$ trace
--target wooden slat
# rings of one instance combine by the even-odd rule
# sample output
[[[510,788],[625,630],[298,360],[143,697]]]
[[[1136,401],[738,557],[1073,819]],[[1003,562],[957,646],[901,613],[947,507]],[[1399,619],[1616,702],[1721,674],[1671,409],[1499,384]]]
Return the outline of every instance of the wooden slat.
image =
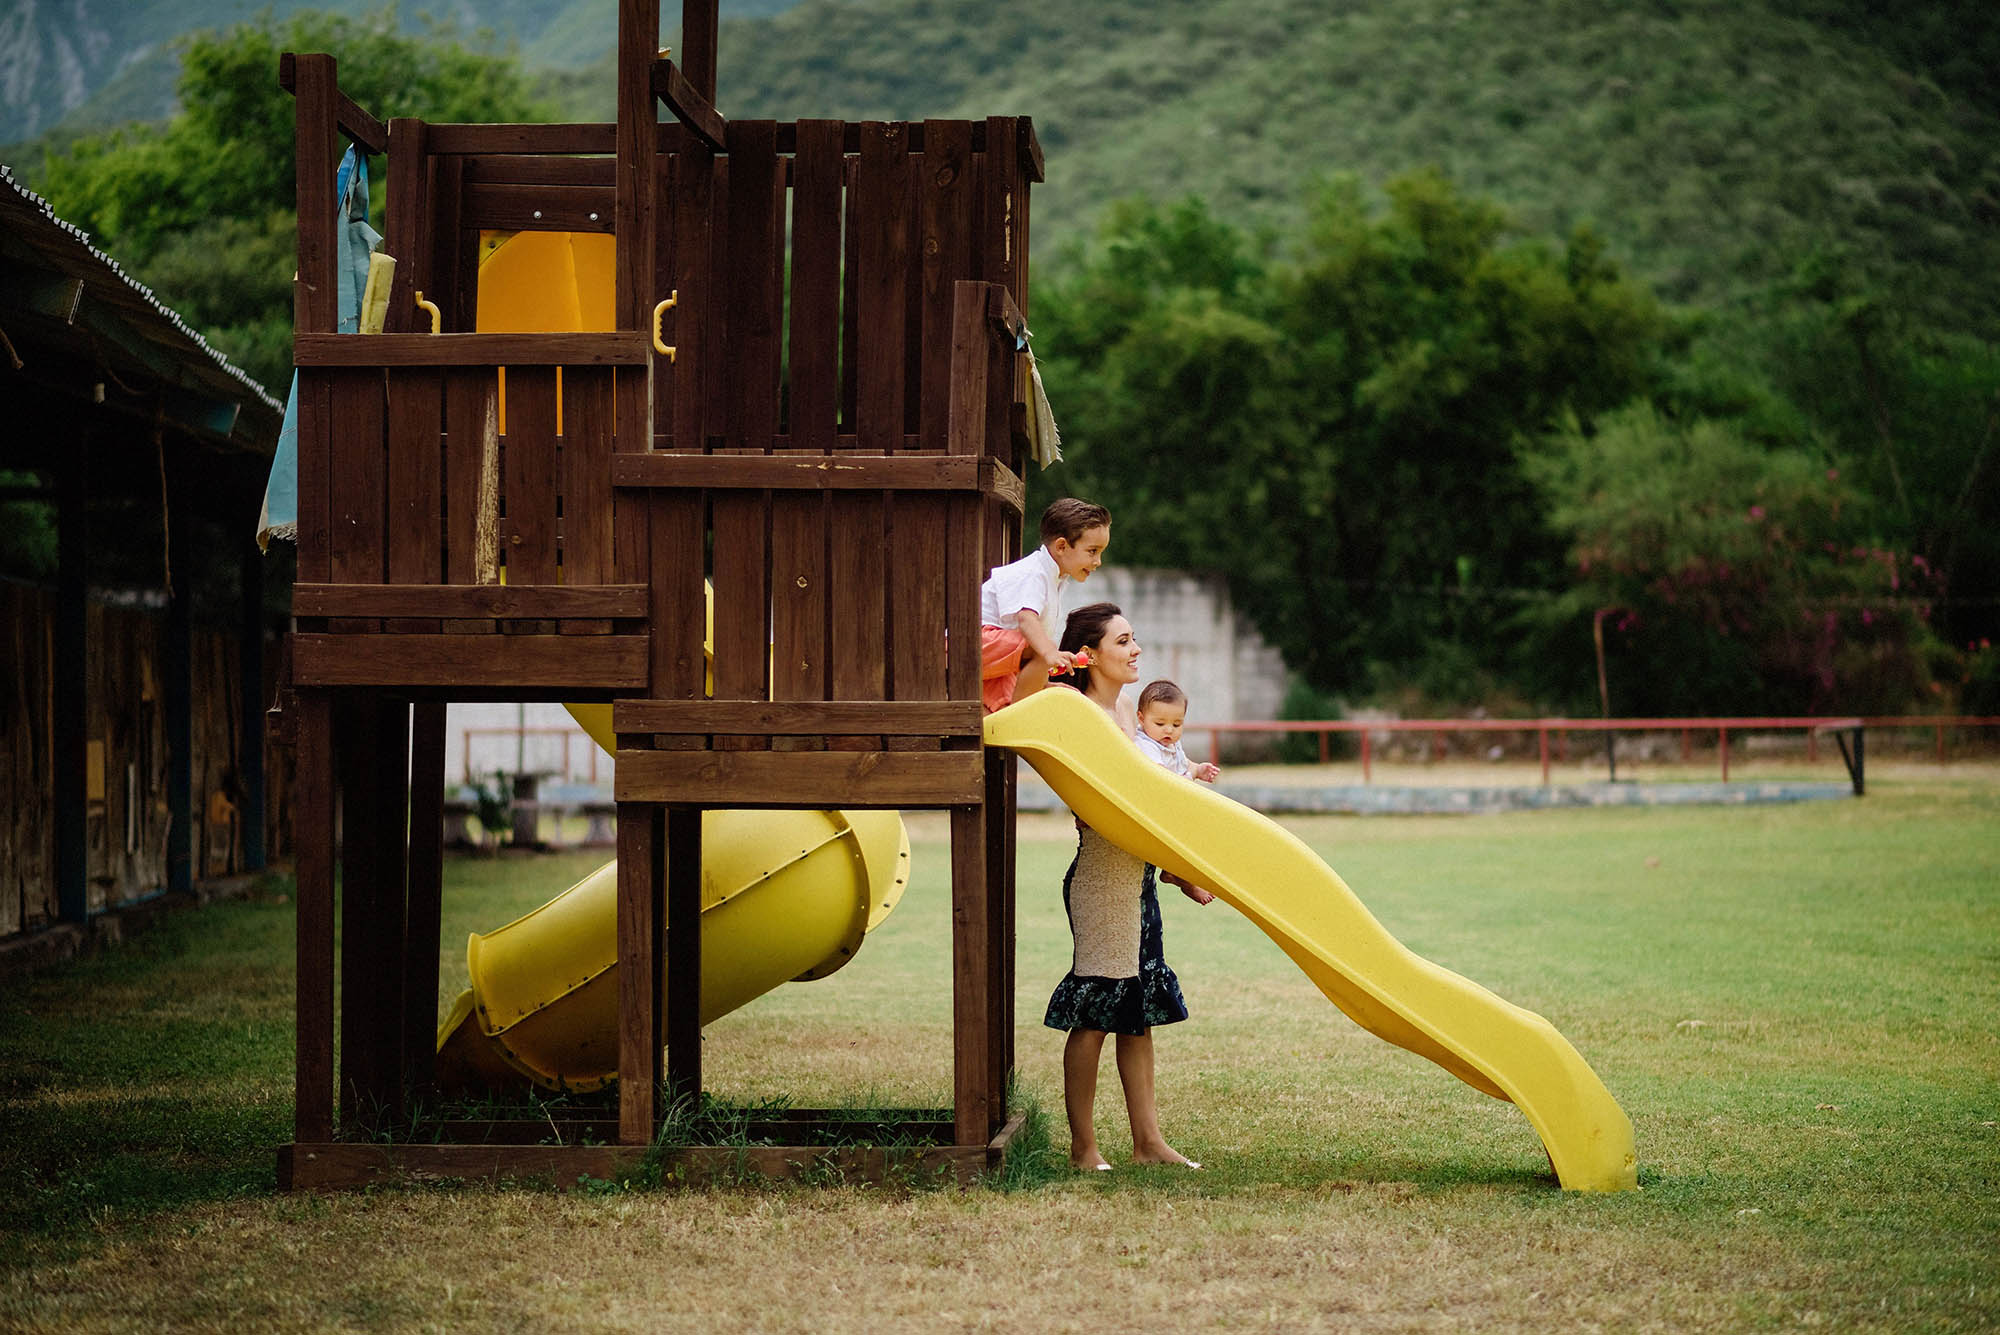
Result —
[[[771,572],[772,698],[782,700],[823,701],[827,695],[829,639],[827,583],[827,501],[819,495],[777,494],[771,500]]]
[[[729,181],[727,283],[729,386],[729,407],[725,437],[729,448],[764,448],[777,431],[782,319],[782,226],[779,206],[783,191],[778,178],[773,121],[737,121],[729,126]]]
[[[517,124],[435,123],[430,124],[430,152],[440,155],[491,154],[495,155],[610,154],[617,151],[617,123],[606,122],[583,123]]]
[[[852,439],[857,431],[858,379],[857,375],[859,263],[860,236],[857,186],[859,166],[857,157],[843,158],[843,184],[845,204],[843,211],[843,260],[841,274],[840,410],[839,419],[847,447],[854,448],[859,442]]]
[[[335,377],[331,389],[332,454],[329,463],[329,582],[348,583],[382,583],[386,570],[385,535],[386,469],[383,372],[376,370],[358,370]],[[338,629],[358,631],[374,628],[358,622]],[[361,335],[332,336],[345,341],[360,341]]]
[[[303,634],[294,639],[294,674],[299,686],[517,686],[522,688],[643,689],[647,686],[647,636],[533,636],[398,635],[354,636]]]
[[[467,186],[505,184],[579,186],[598,187],[615,190],[617,160],[613,157],[503,155],[499,156],[468,156],[461,159]]]
[[[493,183],[467,184],[464,194],[463,226],[485,229],[614,233],[615,191],[604,187],[571,185]]]
[[[622,583],[645,582],[649,577],[648,498],[641,492],[612,488],[612,577]],[[651,445],[654,378],[650,368],[621,368],[613,373],[613,456],[622,448],[645,449]],[[605,462],[607,478],[611,462]]]
[[[888,634],[886,588],[885,505],[880,494],[840,492],[829,499],[830,567],[829,617],[832,628],[830,695],[836,700],[877,701],[888,698]],[[836,740],[829,745],[873,749],[877,741],[860,735],[845,743]]]
[[[683,700],[706,695],[704,643],[707,635],[707,616],[703,577],[705,526],[705,502],[700,492],[659,492],[650,497],[651,627],[650,691],[657,698]]]
[[[296,616],[351,616],[549,619],[556,618],[636,618],[648,615],[648,591],[645,585],[542,586],[472,585],[392,586],[347,584],[295,584],[292,605]]]
[[[858,213],[857,301],[857,434],[861,449],[883,453],[898,446],[905,431],[905,340],[910,281],[909,161],[906,125],[871,121],[862,127],[861,154],[851,208]]]
[[[971,125],[964,121],[926,121],[922,171],[921,254],[922,295],[920,433],[925,449],[945,449],[951,395],[950,374],[954,351],[954,307],[957,282],[972,278],[973,219],[974,197],[971,178]]]
[[[989,117],[985,122],[987,146],[978,163],[979,209],[979,268],[976,277],[1013,289],[1017,272],[1025,267],[1025,257],[1013,250],[1012,225],[1022,187],[1019,156],[1003,150],[996,153],[990,146],[997,141],[1010,143],[1016,124],[1014,117]]]
[[[299,579],[324,581],[331,577],[330,489],[332,389],[328,372],[300,371],[299,388],[297,454],[298,544],[297,571]]]
[[[555,584],[558,578],[556,511],[558,491],[556,372],[552,367],[510,367],[506,389],[507,411],[506,432],[502,439],[503,501],[507,530],[502,550],[508,583]]]
[[[299,691],[295,697],[297,764],[293,800],[296,895],[295,1123],[298,1140],[321,1141],[331,1139],[334,1107],[335,827],[334,737],[331,697],[322,691]]]
[[[1009,155],[1018,169],[1034,181],[1044,180],[1041,150],[1028,118],[1007,117],[969,122],[972,150],[981,155],[995,150],[991,131],[993,120],[1007,120],[1013,129],[1003,131],[998,151]],[[780,154],[790,154],[796,151],[798,127],[806,122],[779,122],[777,143]],[[926,122],[905,122],[910,152],[920,154],[927,151]],[[848,123],[843,136],[843,151],[850,155],[858,153],[865,138],[862,123]]]
[[[892,550],[931,553],[931,560],[893,562],[890,567],[891,677],[892,697],[900,700],[944,698],[946,694],[945,579],[947,564],[936,559],[949,551],[949,537],[942,500],[901,494],[890,497],[890,540]]]
[[[977,804],[982,790],[982,764],[980,751],[761,752],[620,750],[617,757],[616,794],[620,802],[697,803],[710,806],[940,807]]]
[[[993,564],[986,559],[981,518],[986,505],[977,497],[953,497],[945,502],[948,539],[944,563],[944,616],[948,647],[966,646],[962,652],[948,652],[946,694],[956,701],[977,702],[982,694],[978,646],[981,640],[980,611],[982,581]]]
[[[629,700],[614,705],[614,727],[621,734],[673,733],[817,735],[835,733],[873,733],[941,737],[980,737],[983,713],[978,701],[783,701]]]
[[[711,456],[660,452],[646,455],[617,454],[610,463],[613,485],[624,487],[709,488],[739,490],[826,490],[964,491],[1009,490],[1004,474],[976,459],[933,454],[873,455],[842,453],[833,456],[728,454]]]
[[[711,497],[712,563],[714,594],[714,697],[718,699],[762,700],[767,698],[769,575],[766,501],[758,494],[724,493]]]
[[[439,157],[431,156],[431,176],[430,255],[424,288],[427,298],[439,306],[445,331],[471,329],[474,324],[471,307],[476,300],[476,281],[471,292],[463,291],[468,270],[476,276],[477,232],[468,232],[461,224],[460,211],[464,174],[463,160],[457,157]],[[428,322],[411,327],[429,334]],[[428,151],[432,143],[427,125],[426,146]]]
[[[497,382],[493,371],[465,369],[448,371],[445,378],[447,440],[444,470],[444,491],[447,510],[445,577],[458,585],[498,583],[498,525],[499,465],[497,427]]]
[[[387,578],[392,585],[436,585],[443,579],[442,439],[444,392],[442,372],[428,369],[388,372]],[[389,627],[401,631],[438,631],[434,623]]]
[[[394,150],[389,154],[385,251],[397,259],[383,331],[391,333],[428,332],[427,315],[414,305],[414,291],[434,288],[428,277],[431,259],[426,234],[432,224],[430,188],[432,163],[427,151],[427,125],[417,118],[396,118],[389,123]]]
[[[671,371],[670,393],[660,399],[671,408],[655,426],[699,453],[708,428],[709,399],[703,393],[703,369],[716,350],[712,348],[706,321],[713,270],[712,257],[715,157],[703,146],[687,147],[673,157],[673,278],[677,304],[666,316],[666,340],[678,349]]]
[[[709,233],[706,240],[710,272],[701,324],[690,334],[704,350],[697,377],[688,372],[697,391],[710,406],[705,438],[689,442],[694,450],[723,443],[731,429],[727,413],[731,403],[732,331],[735,313],[728,298],[729,254],[733,240],[729,229],[731,168],[728,157],[715,158],[712,173]]]
[[[613,446],[613,373],[610,369],[566,368],[563,374],[563,428],[560,484],[563,510],[562,566],[564,584],[573,587],[607,583],[613,576],[612,491],[610,469]]]
[[[791,448],[823,452],[834,448],[838,426],[838,364],[840,336],[841,212],[843,164],[839,142],[844,123],[838,121],[800,121],[792,209],[788,435]]]
[[[665,836],[658,807],[621,803],[618,810],[618,874],[616,924],[618,963],[620,1141],[632,1146],[650,1145],[657,1121],[657,1092],[661,1075],[663,1036],[660,971],[664,964],[665,890],[662,856]]]
[[[303,333],[294,339],[294,359],[298,366],[558,366],[644,365],[651,356],[649,330],[628,332],[387,334],[364,336]]]

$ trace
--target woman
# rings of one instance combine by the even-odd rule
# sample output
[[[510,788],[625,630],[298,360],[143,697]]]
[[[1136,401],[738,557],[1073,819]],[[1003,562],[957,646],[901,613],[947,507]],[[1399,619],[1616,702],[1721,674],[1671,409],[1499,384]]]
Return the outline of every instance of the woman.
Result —
[[[1177,979],[1163,958],[1155,869],[1079,823],[1079,849],[1065,878],[1064,899],[1074,940],[1073,965],[1051,996],[1044,1024],[1069,1033],[1064,1052],[1065,1105],[1071,1134],[1070,1161],[1076,1170],[1110,1170],[1097,1145],[1093,1104],[1105,1035],[1116,1033],[1116,1060],[1131,1125],[1134,1162],[1176,1164],[1199,1168],[1165,1142],[1157,1122],[1151,1028],[1187,1018]],[[1089,652],[1089,667],[1075,669],[1070,679],[1083,694],[1112,718],[1127,739],[1136,732],[1137,719],[1122,690],[1137,681],[1140,647],[1129,622],[1114,604],[1098,603],[1075,610],[1068,618],[1060,646],[1065,653]]]

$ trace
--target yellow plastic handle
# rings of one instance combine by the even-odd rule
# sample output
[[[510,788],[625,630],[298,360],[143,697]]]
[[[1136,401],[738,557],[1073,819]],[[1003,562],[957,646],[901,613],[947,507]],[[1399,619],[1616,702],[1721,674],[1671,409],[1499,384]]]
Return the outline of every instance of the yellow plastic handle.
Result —
[[[441,311],[435,303],[425,300],[422,290],[418,290],[414,293],[416,306],[429,314],[431,322],[431,333],[435,335],[441,333]]]
[[[677,288],[670,293],[668,297],[657,304],[653,313],[653,330],[652,339],[655,350],[671,362],[676,360],[677,348],[664,343],[662,333],[662,322],[665,311],[677,305]]]

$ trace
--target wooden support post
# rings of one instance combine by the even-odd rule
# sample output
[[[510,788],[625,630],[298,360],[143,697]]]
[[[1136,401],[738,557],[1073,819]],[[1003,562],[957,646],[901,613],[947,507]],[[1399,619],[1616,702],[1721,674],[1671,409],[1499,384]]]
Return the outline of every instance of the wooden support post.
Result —
[[[185,503],[187,483],[176,475],[165,500],[162,521],[167,533],[167,572],[170,593],[163,637],[164,677],[164,718],[169,818],[166,877],[168,891],[189,892],[193,885],[193,766],[191,609],[194,579],[189,538],[190,507]]]
[[[650,328],[656,257],[655,217],[657,202],[658,145],[657,104],[651,83],[659,36],[659,0],[619,0],[618,18],[616,166],[614,216],[616,241],[615,318],[618,329]]]
[[[407,926],[404,957],[403,1054],[406,1089],[422,1090],[434,1080],[440,940],[443,855],[443,806],[446,757],[446,705],[425,700],[414,705],[412,712],[407,881]]]
[[[295,331],[303,333],[334,333],[337,327],[335,177],[338,153],[338,134],[336,120],[337,64],[330,54],[297,55],[294,64],[296,171],[295,204],[298,222],[297,271],[295,282]]]
[[[265,702],[263,698],[264,642],[263,556],[250,544],[246,542],[239,563],[241,590],[241,619],[239,651],[241,752],[236,766],[242,796],[240,814],[244,838],[243,871],[263,870],[268,860],[266,844],[267,790],[265,759]]]
[[[370,696],[343,702],[340,712],[344,746],[339,770],[341,793],[341,1107],[343,1124],[354,1129],[394,1122],[401,1115],[403,958],[406,901],[404,880],[407,743],[407,705]]]
[[[58,918],[79,924],[89,917],[86,765],[88,700],[86,686],[91,677],[88,628],[88,511],[90,444],[86,431],[72,454],[58,467],[58,577],[53,639],[52,726],[51,731]]]
[[[620,1143],[642,1146],[651,1142],[657,1122],[657,1098],[661,1072],[662,1046],[659,973],[664,956],[664,877],[658,867],[665,837],[658,807],[642,803],[617,804],[617,926],[619,1037]]]
[[[718,11],[718,0],[683,0],[681,65],[688,80],[712,105],[716,102]]]
[[[984,804],[952,808],[951,821],[952,867],[952,958],[954,1037],[954,1119],[956,1144],[986,1143],[997,1126],[1005,1092],[993,1090],[992,940],[986,855],[987,810]]]
[[[303,690],[296,693],[296,760],[294,847],[297,909],[295,1137],[301,1144],[331,1141],[334,1092],[334,951],[335,751],[331,696],[325,691]]]
[[[988,989],[990,1016],[987,1088],[997,1093],[1000,1101],[993,1109],[996,1120],[1005,1121],[1005,1098],[1013,1067],[1014,991],[1014,907],[1012,862],[1014,830],[1011,807],[1014,753],[989,747],[985,752],[985,875],[988,904],[988,936],[992,962]]]
[[[703,858],[702,812],[699,807],[669,806],[665,819],[665,868],[666,983],[665,998],[666,1082],[674,1102],[698,1102],[702,1084],[700,1005],[701,991],[701,885]],[[655,866],[659,866],[660,852],[655,849]]]

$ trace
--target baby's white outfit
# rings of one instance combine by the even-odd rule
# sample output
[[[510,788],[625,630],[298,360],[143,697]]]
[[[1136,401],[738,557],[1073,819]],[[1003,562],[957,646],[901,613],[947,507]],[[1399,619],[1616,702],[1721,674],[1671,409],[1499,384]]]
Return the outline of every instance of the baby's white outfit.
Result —
[[[1191,775],[1191,767],[1181,743],[1177,742],[1170,747],[1163,745],[1142,730],[1134,738],[1143,754],[1154,763],[1171,772],[1185,777]]]

